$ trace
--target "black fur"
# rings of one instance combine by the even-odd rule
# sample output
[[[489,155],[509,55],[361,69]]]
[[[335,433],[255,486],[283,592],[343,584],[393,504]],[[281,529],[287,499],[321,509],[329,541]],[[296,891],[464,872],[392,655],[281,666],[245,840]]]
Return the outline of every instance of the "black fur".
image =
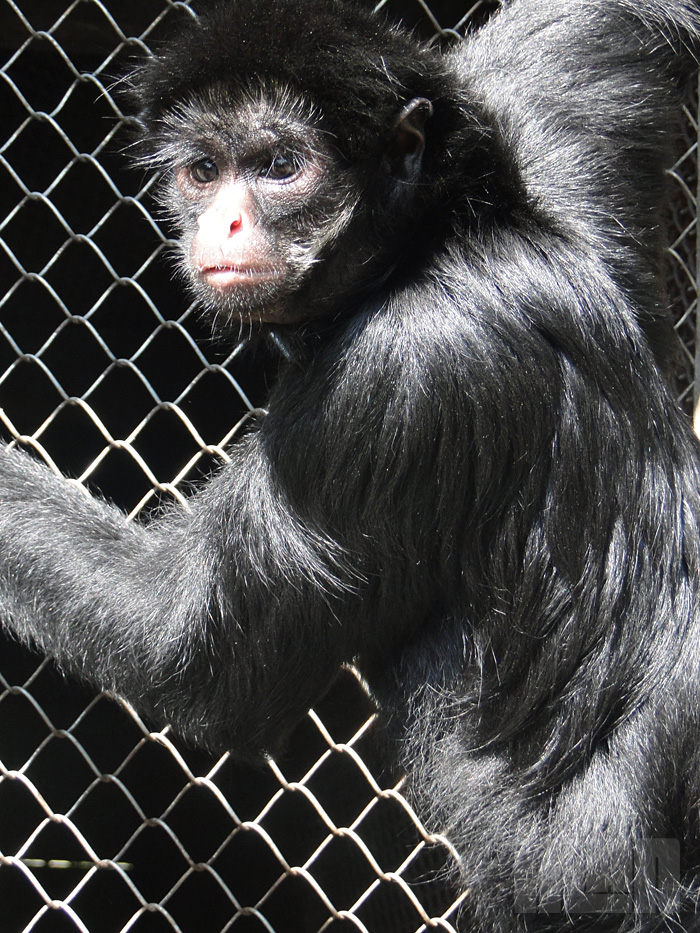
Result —
[[[332,681],[342,662],[354,660],[373,687],[424,819],[450,836],[462,859],[462,882],[469,890],[463,928],[488,933],[525,930],[695,930],[700,871],[700,474],[697,444],[660,371],[667,350],[659,274],[663,176],[682,77],[700,36],[700,14],[691,0],[515,0],[465,44],[443,55],[345,4],[288,0],[232,1],[144,70],[138,92],[149,137],[162,140],[165,113],[214,85],[219,117],[247,82],[305,101],[362,195],[351,220],[289,302],[313,310],[307,323],[271,327],[293,355],[270,399],[269,415],[231,450],[232,463],[180,508],[143,527],[13,451],[0,458],[1,605],[7,629],[99,687],[113,690],[158,722],[167,721],[191,740],[250,759],[274,750]],[[433,102],[420,180],[403,186],[380,169],[397,114],[415,96]],[[364,282],[352,257],[374,255]]]

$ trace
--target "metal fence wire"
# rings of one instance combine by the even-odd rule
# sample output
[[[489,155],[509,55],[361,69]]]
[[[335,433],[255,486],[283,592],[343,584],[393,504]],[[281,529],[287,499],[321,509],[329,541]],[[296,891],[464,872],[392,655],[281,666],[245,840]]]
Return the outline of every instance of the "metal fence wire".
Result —
[[[153,931],[306,933],[355,930],[384,933],[455,929],[463,896],[443,879],[452,854],[445,840],[432,838],[401,794],[402,776],[386,772],[373,729],[374,709],[357,676],[347,670],[327,699],[297,728],[286,756],[258,772],[187,748],[168,730],[153,734],[132,710],[59,677],[52,665],[4,640],[0,645],[0,933],[149,933]],[[214,344],[169,274],[167,232],[154,216],[149,183],[124,160],[124,117],[113,83],[132,58],[189,11],[187,4],[164,0],[0,0],[0,398],[3,433],[135,514],[182,495],[182,486],[220,464],[249,410],[263,400],[274,362]],[[697,105],[690,100],[682,115],[685,145],[670,176],[668,287],[679,336],[678,395],[691,413],[695,370]],[[445,30],[462,33],[495,7],[484,0],[384,0],[390,11],[428,36]]]

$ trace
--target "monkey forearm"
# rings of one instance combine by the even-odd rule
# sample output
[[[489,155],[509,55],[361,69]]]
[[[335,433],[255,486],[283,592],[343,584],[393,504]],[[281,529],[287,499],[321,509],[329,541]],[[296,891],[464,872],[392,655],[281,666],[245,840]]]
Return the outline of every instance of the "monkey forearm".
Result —
[[[214,747],[234,747],[241,756],[256,756],[285,734],[332,677],[339,664],[337,628],[334,650],[323,636],[330,613],[314,587],[303,583],[299,562],[312,556],[298,543],[288,542],[288,560],[261,561],[265,547],[260,521],[256,527],[245,520],[246,507],[239,509],[241,524],[235,522],[235,499],[229,516],[215,515],[216,503],[209,504],[206,496],[194,497],[192,512],[176,509],[148,526],[128,521],[122,513],[17,451],[0,453],[0,622],[22,642],[41,648],[66,669],[127,699],[137,710],[161,723],[172,722],[181,734]],[[232,535],[240,538],[230,559],[221,555],[221,540],[231,543]],[[309,645],[319,652],[318,663],[309,665]],[[218,480],[236,486],[233,477]],[[313,578],[313,568],[307,567],[306,578]]]
[[[149,676],[159,658],[155,645],[170,619],[188,612],[177,576],[187,576],[189,588],[193,587],[192,572],[177,571],[158,551],[158,537],[136,523],[129,522],[119,510],[91,496],[74,483],[64,480],[19,451],[3,451],[0,457],[0,534],[3,623],[25,642],[36,644],[64,664],[104,686],[119,690],[127,665],[130,679]],[[204,589],[202,579],[196,585]]]

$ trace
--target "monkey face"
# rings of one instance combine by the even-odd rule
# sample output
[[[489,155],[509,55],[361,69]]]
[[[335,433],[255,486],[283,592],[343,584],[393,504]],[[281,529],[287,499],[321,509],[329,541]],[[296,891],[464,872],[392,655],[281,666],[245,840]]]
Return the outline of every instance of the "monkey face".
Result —
[[[350,194],[356,189],[326,135],[315,126],[314,116],[299,99],[247,96],[231,101],[226,91],[211,89],[207,95],[178,108],[166,117],[167,134],[157,155],[169,164],[162,201],[179,229],[179,266],[203,306],[216,315],[219,326],[235,318],[247,323],[294,323],[309,312],[300,296],[313,270],[350,222],[358,199]]]

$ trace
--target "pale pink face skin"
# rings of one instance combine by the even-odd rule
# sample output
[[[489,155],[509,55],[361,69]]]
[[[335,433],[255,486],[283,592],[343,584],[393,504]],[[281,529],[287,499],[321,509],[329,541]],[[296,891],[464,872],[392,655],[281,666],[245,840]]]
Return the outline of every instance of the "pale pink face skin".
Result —
[[[257,233],[250,196],[245,186],[233,181],[220,185],[210,206],[198,218],[197,231],[192,242],[190,257],[193,269],[209,284],[217,288],[244,287],[255,280],[268,279],[275,276],[275,266],[264,262],[265,246],[263,238]]]
[[[296,212],[315,195],[323,182],[323,163],[308,159],[296,164],[281,154],[263,171],[254,171],[223,160],[204,159],[176,170],[175,179],[180,195],[193,206],[202,205],[192,236],[186,247],[186,258],[190,276],[207,292],[214,303],[229,299],[237,306],[241,317],[264,322],[291,321],[295,317],[280,307],[275,295],[287,284],[291,274],[290,253],[282,241],[274,220]]]

